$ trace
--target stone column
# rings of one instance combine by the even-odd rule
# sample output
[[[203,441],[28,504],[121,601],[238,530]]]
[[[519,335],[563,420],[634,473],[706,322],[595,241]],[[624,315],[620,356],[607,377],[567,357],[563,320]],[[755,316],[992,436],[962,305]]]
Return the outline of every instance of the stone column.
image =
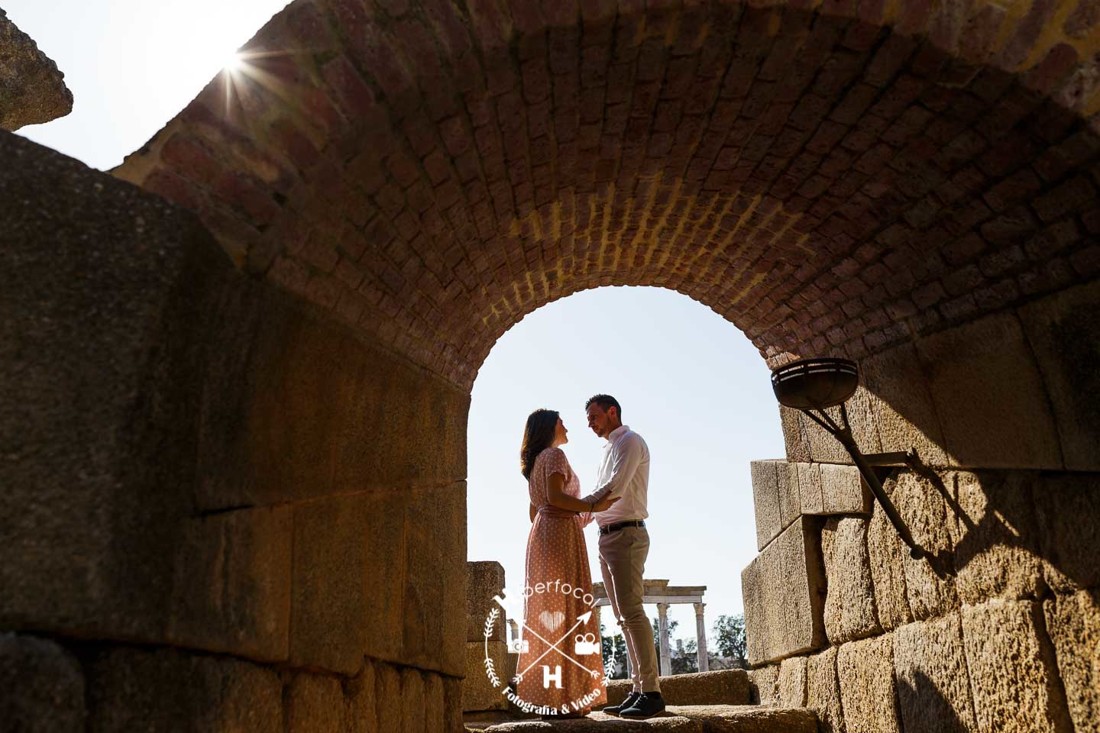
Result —
[[[699,672],[704,672],[709,671],[707,647],[705,629],[704,612],[705,604],[701,602],[693,603],[696,612],[698,668]]]
[[[659,618],[658,626],[659,628],[659,675],[667,675],[671,674],[671,663],[668,633],[668,623],[667,614],[669,603],[657,603]]]

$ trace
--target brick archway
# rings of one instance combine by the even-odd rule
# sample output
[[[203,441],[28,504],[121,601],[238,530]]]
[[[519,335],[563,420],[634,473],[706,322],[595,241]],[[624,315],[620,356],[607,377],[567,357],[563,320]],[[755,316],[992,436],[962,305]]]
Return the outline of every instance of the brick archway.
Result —
[[[538,305],[578,290],[610,283],[661,285],[689,295],[739,325],[767,358],[840,352],[857,358],[1092,277],[1100,261],[1090,234],[1100,228],[1095,200],[1097,139],[1089,123],[1100,102],[1089,81],[1098,33],[1088,6],[1007,11],[995,3],[889,4],[716,3],[696,6],[615,4],[418,3],[381,9],[368,3],[298,1],[274,18],[247,46],[254,70],[246,77],[216,80],[153,140],[115,172],[196,211],[240,265],[304,297],[466,389],[497,336]]]
[[[21,552],[4,570],[2,663],[11,658],[31,713],[50,721],[62,696],[74,729],[144,727],[310,727],[458,729],[465,665],[462,632],[465,575],[465,428],[471,382],[494,340],[529,311],[571,292],[611,283],[658,285],[692,296],[739,326],[772,363],[803,354],[840,353],[859,358],[867,383],[851,404],[861,445],[886,451],[918,447],[932,472],[901,471],[891,490],[922,543],[947,556],[958,576],[943,580],[909,561],[880,513],[827,483],[854,475],[819,430],[784,412],[788,460],[756,466],[759,556],[745,572],[755,685],[836,725],[848,715],[854,727],[930,727],[927,710],[972,729],[1060,730],[1096,719],[1095,655],[1085,641],[1099,633],[1096,515],[1100,515],[1098,282],[1095,58],[1100,42],[1093,2],[794,3],[606,4],[296,0],[251,41],[253,75],[230,86],[219,78],[116,174],[145,192],[11,136],[0,135],[3,255],[4,366],[23,381],[0,382],[17,414],[5,423],[3,532]]]

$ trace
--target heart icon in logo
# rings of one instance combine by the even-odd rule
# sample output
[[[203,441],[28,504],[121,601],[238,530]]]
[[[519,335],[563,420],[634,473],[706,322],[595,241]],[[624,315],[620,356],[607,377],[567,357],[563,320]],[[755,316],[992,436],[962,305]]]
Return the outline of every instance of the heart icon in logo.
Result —
[[[539,617],[540,621],[545,628],[552,632],[561,627],[565,619],[565,614],[560,611],[551,612],[547,611],[543,611]]]

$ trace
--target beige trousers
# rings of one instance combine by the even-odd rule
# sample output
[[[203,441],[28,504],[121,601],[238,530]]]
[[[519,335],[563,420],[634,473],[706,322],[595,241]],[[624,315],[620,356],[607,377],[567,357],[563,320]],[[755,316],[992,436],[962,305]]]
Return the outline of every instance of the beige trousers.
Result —
[[[643,576],[650,543],[648,532],[645,527],[628,527],[599,537],[599,551],[603,581],[613,612],[623,631],[630,663],[634,692],[659,692],[658,667],[651,623],[643,608]]]

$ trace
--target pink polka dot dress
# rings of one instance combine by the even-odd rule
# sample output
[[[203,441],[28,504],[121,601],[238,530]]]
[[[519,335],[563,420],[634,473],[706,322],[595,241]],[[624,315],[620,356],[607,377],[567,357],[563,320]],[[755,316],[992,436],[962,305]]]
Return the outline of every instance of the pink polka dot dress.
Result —
[[[580,484],[561,448],[547,448],[536,457],[529,482],[530,502],[538,509],[529,534],[526,554],[525,613],[522,635],[529,649],[518,657],[517,672],[522,674],[517,686],[517,695],[527,703],[554,708],[558,712],[587,712],[592,708],[606,704],[598,613],[592,602],[592,585],[585,539],[582,529],[592,519],[591,515],[558,509],[549,504],[547,491],[550,475],[557,473],[565,476],[564,493],[575,498],[581,497]],[[578,619],[589,610],[591,615],[586,624]]]

